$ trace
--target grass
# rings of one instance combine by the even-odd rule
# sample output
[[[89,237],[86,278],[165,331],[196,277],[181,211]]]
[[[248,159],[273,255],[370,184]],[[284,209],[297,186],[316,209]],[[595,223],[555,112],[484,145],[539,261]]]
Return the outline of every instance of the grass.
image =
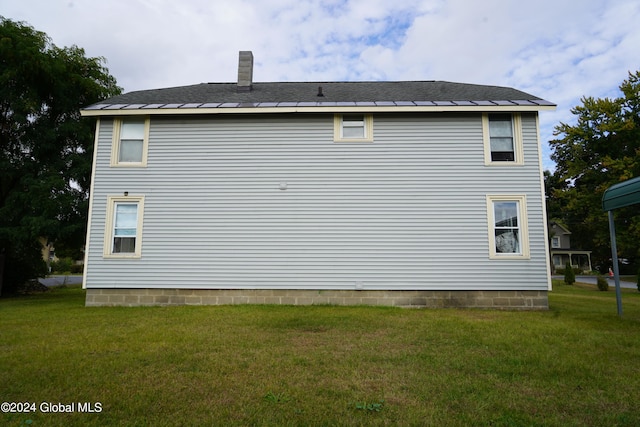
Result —
[[[84,308],[84,291],[71,286],[44,294],[0,300],[0,402],[35,402],[39,410],[31,413],[0,413],[0,424],[11,426],[53,426],[84,425],[107,426],[233,425],[302,426],[344,425],[543,426],[640,426],[640,378],[637,374],[640,357],[640,292],[623,290],[624,318],[617,318],[614,291],[600,292],[590,285],[566,286],[557,281],[551,294],[549,312],[515,312],[462,309],[420,310],[375,307],[293,306],[259,306],[99,308]],[[74,413],[41,413],[40,402],[76,404]],[[101,402],[101,413],[79,413],[76,402]]]

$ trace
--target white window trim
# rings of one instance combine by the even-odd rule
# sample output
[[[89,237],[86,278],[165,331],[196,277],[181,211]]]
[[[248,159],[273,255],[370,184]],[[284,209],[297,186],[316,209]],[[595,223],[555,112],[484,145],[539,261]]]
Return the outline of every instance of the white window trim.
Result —
[[[147,116],[144,121],[144,132],[143,141],[142,158],[141,162],[123,162],[119,161],[120,143],[120,136],[123,119],[121,118],[114,118],[113,123],[113,132],[110,167],[146,167],[147,165],[148,144],[149,138],[150,120]]]
[[[334,114],[334,142],[373,142],[373,116],[370,114],[364,114],[364,138],[353,138],[343,137],[343,114]]]
[[[525,195],[486,195],[487,205],[488,230],[489,252],[489,258],[503,260],[514,259],[519,260],[526,259],[530,259],[530,248],[528,230],[527,203]],[[516,254],[496,253],[495,230],[494,203],[499,201],[514,201],[518,202],[518,206],[520,241],[520,248],[521,252]]]
[[[560,241],[560,237],[556,236],[553,236],[551,240],[551,244],[552,248],[557,249],[559,249],[561,246]]]
[[[107,202],[103,254],[104,258],[117,258],[122,259],[141,258],[143,218],[144,214],[144,196],[107,196]],[[113,253],[114,227],[116,205],[119,203],[136,203],[138,206],[137,216],[136,239],[135,251],[132,253]]]
[[[482,113],[482,120],[485,166],[505,166],[524,165],[523,143],[522,124],[521,113],[512,113],[513,140],[514,150],[514,161],[492,161],[491,156],[491,151],[489,127],[489,113]]]

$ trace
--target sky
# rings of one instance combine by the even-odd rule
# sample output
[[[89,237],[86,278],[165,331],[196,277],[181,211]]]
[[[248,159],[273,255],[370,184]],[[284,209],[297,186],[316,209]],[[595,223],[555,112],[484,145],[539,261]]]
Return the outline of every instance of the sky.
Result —
[[[0,15],[15,21],[22,21],[47,34],[57,47],[77,45],[90,57],[105,57],[108,70],[125,92],[210,82],[236,82],[239,50],[254,51],[254,82],[293,81],[375,81],[434,80],[513,87],[557,104],[557,110],[540,112],[540,132],[544,169],[554,169],[547,141],[554,139],[554,127],[561,123],[576,123],[570,108],[580,105],[582,96],[601,98],[620,96],[619,86],[629,73],[640,69],[640,0],[222,0],[0,0]]]

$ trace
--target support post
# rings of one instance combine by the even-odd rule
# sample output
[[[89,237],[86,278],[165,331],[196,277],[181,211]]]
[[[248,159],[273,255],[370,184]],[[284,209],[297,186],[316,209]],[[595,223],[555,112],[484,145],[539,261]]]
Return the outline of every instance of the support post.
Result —
[[[612,209],[608,211],[609,226],[611,239],[612,257],[616,294],[617,306],[617,310],[619,317],[622,317],[623,312],[621,294],[619,273],[619,269],[617,253],[617,249],[615,228],[613,212]]]

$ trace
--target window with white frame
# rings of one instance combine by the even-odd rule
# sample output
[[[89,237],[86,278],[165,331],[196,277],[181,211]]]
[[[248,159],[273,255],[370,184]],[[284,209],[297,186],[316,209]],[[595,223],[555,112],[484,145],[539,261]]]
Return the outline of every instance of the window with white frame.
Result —
[[[107,216],[105,233],[104,252],[105,257],[141,257],[141,252],[142,222],[144,197],[140,196],[131,196],[117,197],[109,196],[107,204]]]
[[[336,114],[334,120],[334,140],[340,142],[373,142],[373,120],[371,114]]]
[[[500,113],[487,113],[483,115],[483,126],[485,157],[485,163],[489,165],[504,165],[523,164],[522,132],[521,125],[521,118],[520,114]]]
[[[560,248],[560,237],[559,237],[555,236],[557,237],[552,237],[551,242],[552,249],[553,248]]]
[[[113,166],[124,166],[135,167],[146,166],[147,160],[149,125],[149,119],[141,117],[114,118],[114,125],[111,164]]]
[[[529,252],[528,231],[526,211],[526,197],[523,195],[491,195],[487,197],[487,205],[489,224],[489,234],[490,258],[502,259],[515,258],[529,258]]]

